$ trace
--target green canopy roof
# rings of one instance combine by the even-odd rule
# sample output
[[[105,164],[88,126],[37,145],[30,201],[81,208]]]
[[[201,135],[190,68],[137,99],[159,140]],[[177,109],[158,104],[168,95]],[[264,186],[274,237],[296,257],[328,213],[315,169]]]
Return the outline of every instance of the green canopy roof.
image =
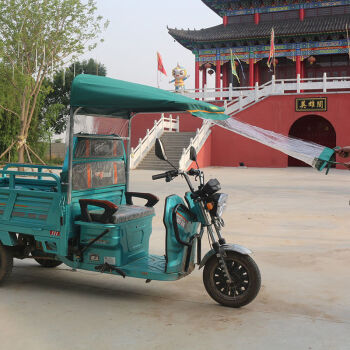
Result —
[[[70,104],[72,108],[82,107],[80,113],[109,116],[113,117],[128,117],[132,114],[139,113],[186,111],[197,117],[206,119],[221,120],[229,118],[224,112],[224,108],[200,101],[188,98],[182,95],[143,85],[99,76],[81,74],[76,77],[73,82],[71,91]]]

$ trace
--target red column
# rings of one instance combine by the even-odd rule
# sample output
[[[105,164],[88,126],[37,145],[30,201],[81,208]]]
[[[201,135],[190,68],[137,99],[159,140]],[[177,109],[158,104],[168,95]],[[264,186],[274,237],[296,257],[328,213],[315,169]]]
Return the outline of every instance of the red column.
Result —
[[[249,58],[249,86],[253,87],[254,85],[254,60],[253,58]]]
[[[254,65],[254,83],[258,82],[258,84],[260,84],[259,79],[259,68],[258,63],[257,61]]]
[[[195,90],[198,91],[199,89],[199,62],[197,61],[195,61]]]
[[[303,21],[305,17],[305,12],[303,8],[299,9],[299,17],[300,21]]]
[[[227,16],[223,16],[223,24],[225,27],[228,23],[228,20]]]
[[[301,72],[301,58],[300,56],[296,56],[296,77],[299,73],[300,76]]]
[[[224,89],[227,88],[228,84],[227,86],[227,63],[224,63],[222,67],[223,69],[223,80],[222,85]]]
[[[300,62],[300,76],[302,80],[305,76],[305,60],[304,60]]]
[[[255,13],[254,16],[254,21],[256,25],[259,24],[260,18],[260,14],[259,13]]]
[[[221,64],[220,60],[217,60],[216,63],[216,87],[217,91],[219,91],[221,87],[221,67],[220,62]],[[218,98],[217,96],[216,100],[220,100],[219,96]]]
[[[204,90],[204,87],[207,83],[207,70],[203,65],[202,76],[202,87]]]

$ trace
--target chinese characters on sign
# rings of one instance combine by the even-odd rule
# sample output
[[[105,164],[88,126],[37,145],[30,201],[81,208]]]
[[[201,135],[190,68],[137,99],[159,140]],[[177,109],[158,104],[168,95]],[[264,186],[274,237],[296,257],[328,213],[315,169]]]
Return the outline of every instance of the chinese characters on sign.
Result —
[[[327,111],[327,97],[320,97],[316,98],[296,98],[295,104],[295,108],[296,112],[313,111]]]

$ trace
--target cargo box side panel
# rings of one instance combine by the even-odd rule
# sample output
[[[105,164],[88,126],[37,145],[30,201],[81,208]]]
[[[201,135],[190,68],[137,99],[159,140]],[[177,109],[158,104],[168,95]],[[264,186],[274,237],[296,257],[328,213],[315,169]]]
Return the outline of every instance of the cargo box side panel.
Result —
[[[61,237],[61,217],[63,214],[60,205],[61,196],[60,193],[28,190],[18,190],[0,189],[0,232],[11,232],[30,235],[34,236],[35,240],[42,242],[44,250],[50,252],[54,252],[58,249]]]

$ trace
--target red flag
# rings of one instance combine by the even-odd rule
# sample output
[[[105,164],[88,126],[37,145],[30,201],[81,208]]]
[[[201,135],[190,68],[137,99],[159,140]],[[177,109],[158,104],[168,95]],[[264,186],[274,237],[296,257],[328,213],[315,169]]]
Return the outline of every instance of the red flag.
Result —
[[[274,30],[272,27],[271,33],[270,44],[270,48],[269,57],[267,61],[267,66],[270,68],[272,62],[275,55],[275,51],[274,38]]]
[[[163,65],[162,59],[160,54],[158,53],[160,52],[157,52],[157,56],[158,70],[159,71],[165,75],[167,76],[167,74]]]

